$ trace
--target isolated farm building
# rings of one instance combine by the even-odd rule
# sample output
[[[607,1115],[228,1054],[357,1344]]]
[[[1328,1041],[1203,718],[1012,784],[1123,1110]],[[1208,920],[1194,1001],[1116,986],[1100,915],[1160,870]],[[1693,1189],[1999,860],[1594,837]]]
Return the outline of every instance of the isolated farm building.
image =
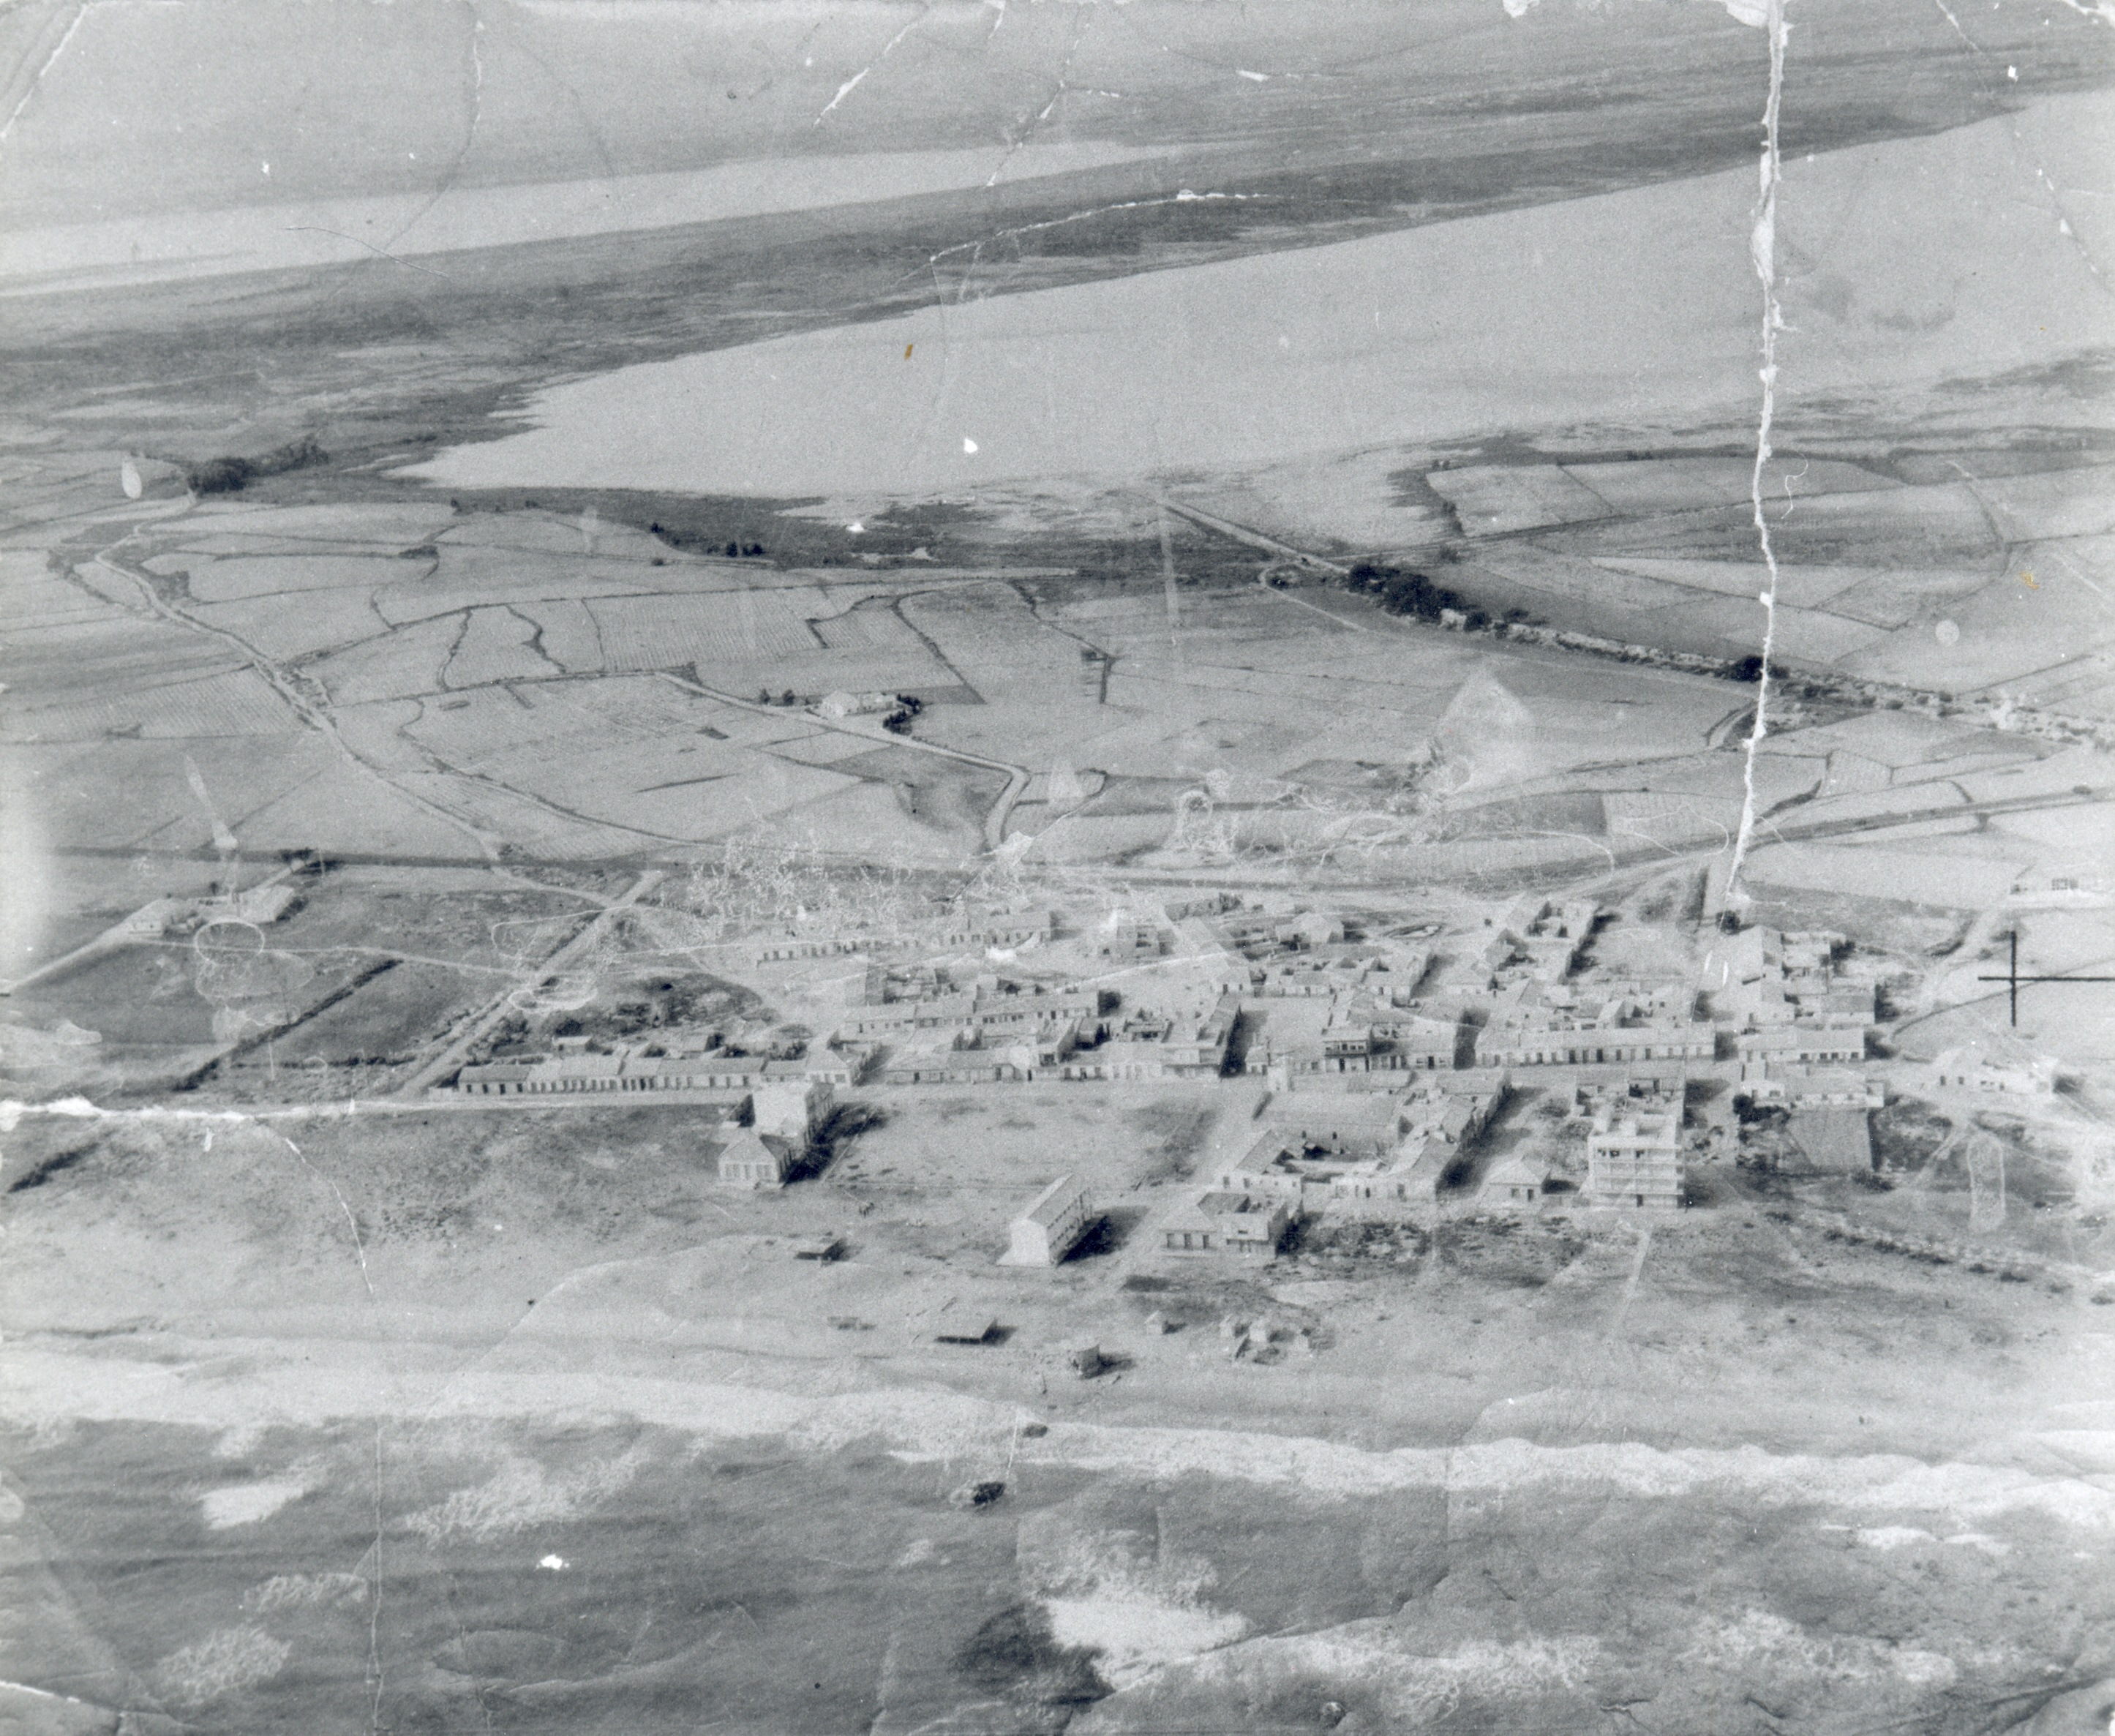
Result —
[[[1681,1206],[1683,1187],[1680,1136],[1681,1110],[1679,1103],[1628,1100],[1607,1105],[1596,1114],[1588,1140],[1589,1202],[1595,1206],[1672,1210]]]
[[[2104,862],[2094,859],[2072,858],[2040,864],[2014,880],[2007,903],[2015,908],[2079,908],[2106,907],[2115,890],[2115,881]]]
[[[721,1147],[718,1158],[718,1175],[721,1183],[757,1188],[782,1187],[792,1167],[796,1149],[791,1141],[776,1136],[742,1129],[731,1136]]]
[[[834,719],[894,711],[899,703],[897,695],[879,692],[853,692],[837,689],[825,696],[813,708],[821,715]]]
[[[1541,1200],[1548,1190],[1552,1167],[1546,1158],[1530,1153],[1518,1153],[1499,1160],[1486,1176],[1479,1192],[1479,1203],[1506,1206],[1534,1205]]]
[[[1099,1218],[1086,1189],[1069,1173],[1053,1181],[1009,1226],[1009,1247],[1000,1263],[1011,1265],[1054,1265],[1062,1261],[1085,1237]]]
[[[1173,1210],[1161,1224],[1162,1251],[1178,1254],[1213,1255],[1263,1262],[1273,1261],[1291,1217],[1283,1200],[1216,1190],[1204,1192]]]
[[[154,900],[128,915],[117,926],[118,932],[126,939],[158,939],[169,928],[194,914],[195,907],[192,902],[164,896]]]
[[[229,896],[226,907],[239,920],[259,924],[274,922],[301,901],[305,889],[284,879],[276,879]]]

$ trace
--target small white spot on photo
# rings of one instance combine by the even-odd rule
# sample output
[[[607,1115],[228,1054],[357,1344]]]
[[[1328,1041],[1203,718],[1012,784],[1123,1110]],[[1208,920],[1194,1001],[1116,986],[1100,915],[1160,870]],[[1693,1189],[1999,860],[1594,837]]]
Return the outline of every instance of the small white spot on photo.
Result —
[[[565,1571],[570,1565],[565,1559],[557,1554],[549,1554],[542,1558],[538,1564],[539,1569],[556,1572]]]

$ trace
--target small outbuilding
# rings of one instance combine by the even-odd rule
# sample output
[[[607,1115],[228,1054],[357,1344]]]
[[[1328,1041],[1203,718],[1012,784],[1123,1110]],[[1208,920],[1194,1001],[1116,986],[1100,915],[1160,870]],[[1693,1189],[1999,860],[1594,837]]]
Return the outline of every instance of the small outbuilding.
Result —
[[[1548,1191],[1552,1167],[1545,1156],[1523,1151],[1505,1158],[1493,1165],[1485,1178],[1479,1193],[1479,1204],[1503,1206],[1531,1206],[1539,1202]]]

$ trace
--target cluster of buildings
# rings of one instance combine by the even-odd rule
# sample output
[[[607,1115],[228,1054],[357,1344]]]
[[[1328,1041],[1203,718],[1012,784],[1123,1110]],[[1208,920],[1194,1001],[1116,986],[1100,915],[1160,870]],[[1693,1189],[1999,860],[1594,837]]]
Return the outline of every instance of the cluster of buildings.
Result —
[[[1226,1070],[1240,1014],[1239,995],[1213,983],[1186,980],[1156,1005],[1134,1005],[1119,1014],[1117,995],[1091,984],[1065,985],[984,973],[961,985],[929,969],[904,977],[870,968],[858,1004],[846,1009],[833,1042],[868,1078],[892,1085],[1014,1081],[1215,1077]]]
[[[1870,1156],[1865,1117],[1885,1099],[1865,1059],[1875,1009],[1874,984],[1843,969],[1848,948],[1838,935],[1755,928],[1716,937],[1700,978],[1578,977],[1600,917],[1591,904],[1528,899],[1507,915],[1483,944],[1450,958],[1426,994],[1430,958],[1410,946],[1366,948],[1314,973],[1324,987],[1284,1005],[1259,978],[1250,991],[1246,1068],[1268,1079],[1283,1117],[1230,1157],[1162,1229],[1167,1252],[1255,1252],[1269,1243],[1273,1217],[1384,1219],[1425,1213],[1475,1173],[1475,1148],[1512,1093],[1534,1091],[1554,1120],[1547,1139],[1529,1129],[1485,1163],[1472,1201],[1477,1208],[1525,1209],[1557,1197],[1587,1207],[1667,1211],[1683,1203],[1689,1153],[1713,1136],[1692,1128],[1692,1085],[1794,1111],[1810,1150]],[[2021,1088],[2017,1064],[1977,1074],[1984,1089]],[[1314,951],[1351,952],[1342,935],[1316,939]]]
[[[1522,1210],[1550,1201],[1633,1210],[1674,1210],[1683,1202],[1687,1157],[1725,1128],[1690,1106],[1728,1087],[1741,1114],[1775,1106],[1816,1127],[1859,1128],[1885,1099],[1865,1060],[1876,996],[1839,936],[1756,927],[1713,935],[1700,971],[1609,970],[1591,961],[1601,912],[1590,902],[1528,898],[1466,935],[1302,908],[1293,899],[1202,893],[1158,903],[1130,902],[1077,921],[1044,903],[956,904],[925,925],[925,962],[869,956],[833,1031],[799,1055],[749,1055],[713,1031],[629,1046],[562,1040],[549,1054],[466,1066],[456,1088],[470,1095],[682,1091],[750,1101],[753,1123],[723,1142],[716,1162],[731,1185],[777,1186],[793,1170],[831,1091],[848,1085],[1208,1079],[1241,1073],[1267,1087],[1263,1115],[1243,1148],[1224,1155],[1151,1233],[1165,1253],[1266,1261],[1302,1217],[1401,1221],[1452,1203]],[[1099,1219],[1085,1189],[1069,1175],[1047,1186],[1012,1224],[1006,1261],[1033,1266],[1063,1261]],[[2047,1089],[2037,1062],[1962,1053],[1942,1058],[1934,1076],[1949,1088]],[[1538,1101],[1490,1153],[1480,1149],[1512,1097]],[[973,975],[937,956],[980,952]],[[773,955],[827,944],[791,935]],[[1013,962],[1034,951],[1039,970]]]

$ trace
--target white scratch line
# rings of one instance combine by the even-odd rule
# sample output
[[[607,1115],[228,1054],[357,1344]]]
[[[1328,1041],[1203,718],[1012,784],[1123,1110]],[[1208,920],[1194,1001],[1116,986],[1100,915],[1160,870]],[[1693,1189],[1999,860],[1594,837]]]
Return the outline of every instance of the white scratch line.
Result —
[[[375,1539],[373,1550],[374,1568],[370,1586],[370,1644],[367,1674],[371,1689],[369,1736],[378,1736],[381,1729],[379,1711],[386,1678],[378,1649],[378,1625],[381,1601],[384,1537],[382,1510],[383,1478],[382,1459],[382,1420],[378,1415],[375,1420],[374,1507]]]
[[[1043,108],[1009,143],[999,164],[996,166],[985,183],[986,188],[993,187],[1015,155],[1049,116],[1069,90],[1068,76],[1078,51],[1085,28],[1085,14],[1076,9],[1069,43],[1058,72],[1055,90]]]
[[[51,53],[32,77],[22,99],[16,104],[4,124],[0,124],[0,142],[4,142],[13,130],[17,120],[37,93],[44,79],[66,50],[95,3],[95,0],[84,0]]]
[[[328,234],[368,248],[371,252],[410,269],[450,282],[455,281],[448,274],[406,259],[382,247],[358,237],[325,226],[312,225],[287,225],[287,232],[319,232]]]
[[[842,85],[817,117],[813,125],[819,128],[824,120],[893,50],[927,16],[930,7],[921,7],[917,14],[893,36],[874,58]]]
[[[1199,193],[1186,188],[1172,195],[1114,203],[1076,212],[1060,218],[999,229],[979,240],[943,249],[929,256],[925,269],[934,270],[940,260],[959,253],[977,254],[991,243],[1082,222],[1116,212],[1203,201],[1273,202],[1281,195],[1214,191]]]
[[[1618,1307],[1605,1335],[1604,1341],[1613,1341],[1619,1336],[1638,1288],[1652,1240],[1653,1227],[1648,1223],[1639,1228],[1639,1242],[1634,1264],[1620,1297]]]
[[[1755,715],[1744,757],[1742,811],[1726,884],[1726,903],[1737,909],[1739,878],[1755,824],[1755,772],[1758,756],[1768,732],[1767,705],[1774,641],[1778,572],[1764,507],[1764,476],[1771,452],[1778,333],[1782,324],[1775,292],[1774,223],[1781,172],[1778,127],[1788,28],[1783,15],[1785,0],[1769,0],[1766,20],[1770,56],[1769,93],[1764,117],[1764,140],[1760,164],[1760,195],[1750,239],[1751,259],[1763,288],[1761,402],[1750,491],[1753,519],[1768,572],[1768,587],[1760,598],[1766,614]]]
[[[274,1129],[266,1129],[283,1142],[314,1177],[323,1182],[337,1199],[348,1222],[365,1286],[371,1300],[377,1299],[369,1274],[364,1247],[356,1218],[342,1192],[333,1180],[317,1170],[293,1141]]]
[[[2063,204],[2060,189],[2039,162],[2033,161],[2015,113],[2009,118],[2008,126],[2016,153],[2028,158],[2027,167],[2046,195],[2061,236],[2071,241],[2090,275],[2105,289],[2107,283],[2099,265],[2078,235]],[[1993,58],[1966,32],[1944,0],[1933,1],[1967,48],[1988,60]],[[2092,9],[2076,0],[2066,0],[2075,10],[2115,26],[2115,0],[2099,0]],[[1994,103],[1998,99],[1993,90],[1986,84],[1984,94]],[[2016,77],[2016,68],[2007,67],[2007,79]]]

